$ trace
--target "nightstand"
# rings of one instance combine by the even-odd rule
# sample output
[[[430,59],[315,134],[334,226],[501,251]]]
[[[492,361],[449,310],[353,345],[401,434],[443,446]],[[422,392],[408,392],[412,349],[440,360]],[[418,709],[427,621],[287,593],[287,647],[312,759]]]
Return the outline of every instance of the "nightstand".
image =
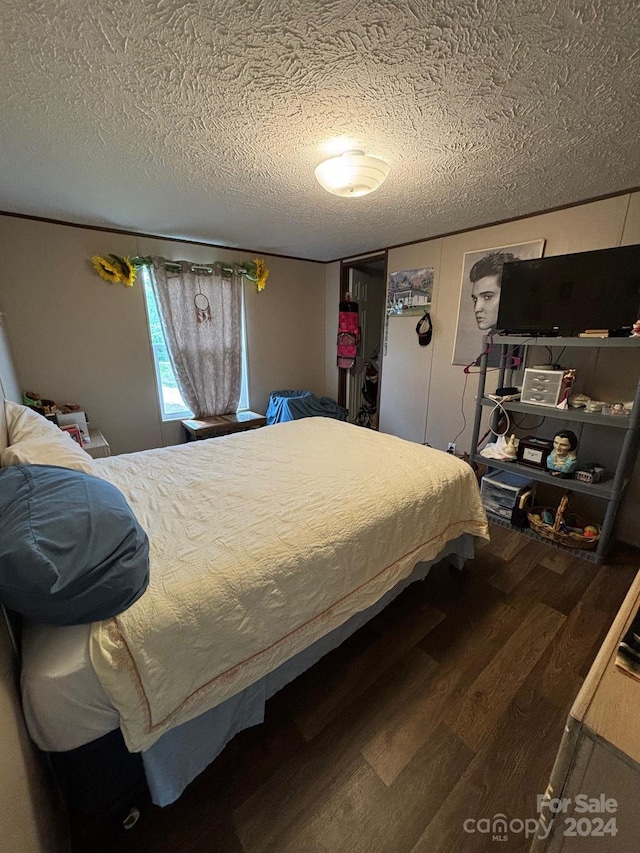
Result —
[[[230,414],[197,419],[187,419],[180,421],[185,431],[187,441],[201,440],[256,428],[266,426],[266,416],[250,411],[243,411],[236,414]]]
[[[109,457],[111,453],[109,444],[103,435],[97,428],[89,428],[90,441],[82,445],[84,450],[94,459],[99,458]]]

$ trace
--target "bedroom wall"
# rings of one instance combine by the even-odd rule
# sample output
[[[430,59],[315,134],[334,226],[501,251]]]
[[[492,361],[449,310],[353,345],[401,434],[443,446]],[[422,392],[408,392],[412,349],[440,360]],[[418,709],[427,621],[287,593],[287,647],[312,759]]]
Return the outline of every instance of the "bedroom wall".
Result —
[[[393,316],[388,318],[386,349],[383,343],[384,354],[381,375],[379,427],[381,431],[399,436],[420,443],[424,443],[428,405],[431,395],[431,378],[435,348],[431,345],[424,347],[419,345],[415,327],[420,317],[410,316]],[[442,240],[436,240],[405,247],[400,260],[393,250],[388,253],[388,274],[399,271],[427,267],[434,267],[434,286],[432,304],[432,317],[435,313],[437,303],[439,266]]]
[[[89,261],[93,254],[143,255],[156,253],[172,259],[243,261],[252,259],[255,255],[231,250],[112,233],[3,216],[0,220],[0,251],[3,261],[0,277],[0,305],[22,390],[32,390],[57,402],[76,401],[88,412],[93,424],[101,429],[115,453],[129,452],[182,441],[179,424],[161,421],[142,287],[137,282],[132,289],[102,281],[94,272]],[[285,388],[306,388],[322,396],[325,392],[325,269],[323,264],[269,257],[270,277],[265,291],[259,294],[251,283],[245,283],[251,408],[264,413],[270,391]]]
[[[451,363],[458,311],[463,256],[465,252],[522,243],[541,238],[546,240],[544,256],[557,255],[618,246],[622,240],[626,214],[629,206],[629,194],[597,202],[449,237],[443,239],[437,302],[434,319],[434,366],[432,374],[431,399],[434,404],[429,406],[426,427],[427,439],[432,446],[444,449],[462,427],[461,405],[464,377],[462,366]],[[457,442],[461,450],[470,450],[476,382],[470,377],[465,394],[464,409],[467,416],[467,426]],[[396,265],[403,269],[403,248],[390,252]]]
[[[458,452],[470,450],[476,388],[475,377],[469,377],[463,402],[464,376],[462,366],[451,364],[457,320],[463,258],[465,252],[526,242],[541,238],[546,238],[544,255],[557,255],[640,242],[640,193],[636,192],[503,224],[389,250],[388,272],[434,265],[433,342],[426,350],[418,346],[414,322],[400,318],[390,321],[387,356],[383,364],[381,388],[380,423],[382,430],[418,441],[425,441],[442,450],[462,430],[457,440]],[[640,464],[638,464],[619,517],[619,535],[623,540],[640,546],[640,530],[636,521],[640,506]],[[337,323],[337,308],[328,321],[335,327]],[[327,280],[338,264],[327,267]],[[613,370],[609,379],[613,383],[617,371]],[[464,423],[462,408],[466,416],[466,429]]]

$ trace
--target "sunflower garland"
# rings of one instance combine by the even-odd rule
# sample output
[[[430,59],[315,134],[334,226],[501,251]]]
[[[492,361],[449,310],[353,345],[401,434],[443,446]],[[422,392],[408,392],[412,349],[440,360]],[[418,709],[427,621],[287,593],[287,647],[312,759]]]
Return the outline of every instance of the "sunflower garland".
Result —
[[[120,283],[126,286],[133,286],[136,275],[136,268],[128,257],[121,257],[111,254],[106,257],[96,255],[91,258],[94,268],[100,277],[111,283]]]
[[[265,289],[267,280],[269,276],[269,271],[264,260],[259,258],[254,259],[254,260],[257,289],[259,293]]]
[[[133,286],[136,276],[137,270],[128,257],[124,257],[122,258],[111,255],[117,262],[121,270],[121,283],[125,286]]]
[[[120,276],[120,272],[113,264],[103,257],[95,255],[91,259],[94,268],[100,277],[109,282],[112,283],[119,281]]]
[[[265,289],[267,280],[269,276],[269,271],[264,260],[257,258],[250,262],[241,265],[242,272],[245,277],[256,284],[259,293]]]
[[[111,254],[105,257],[96,255],[91,258],[92,265],[100,277],[111,283],[120,283],[126,286],[133,286],[138,268],[151,264],[151,259],[146,257],[122,257]],[[230,276],[235,272],[239,273],[257,285],[257,291],[261,292],[265,289],[269,273],[265,260],[256,257],[253,261],[229,266],[220,263],[221,275]]]

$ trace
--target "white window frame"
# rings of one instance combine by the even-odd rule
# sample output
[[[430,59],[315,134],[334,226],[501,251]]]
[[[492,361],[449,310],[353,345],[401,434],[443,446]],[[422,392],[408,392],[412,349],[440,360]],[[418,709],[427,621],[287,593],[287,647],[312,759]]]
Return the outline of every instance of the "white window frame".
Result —
[[[186,407],[181,410],[167,411],[162,375],[161,363],[158,354],[157,348],[153,341],[154,330],[152,324],[150,303],[152,303],[159,318],[160,311],[153,289],[148,269],[143,266],[140,272],[145,298],[145,304],[156,383],[156,389],[162,420],[164,422],[180,420],[193,417],[193,413]],[[247,343],[245,311],[244,287],[242,291],[241,316],[241,367],[242,373],[240,398],[237,411],[249,410],[248,373]],[[162,362],[167,366],[179,391],[178,385],[170,358]],[[164,349],[168,352],[163,327],[161,321],[158,327],[164,342]]]

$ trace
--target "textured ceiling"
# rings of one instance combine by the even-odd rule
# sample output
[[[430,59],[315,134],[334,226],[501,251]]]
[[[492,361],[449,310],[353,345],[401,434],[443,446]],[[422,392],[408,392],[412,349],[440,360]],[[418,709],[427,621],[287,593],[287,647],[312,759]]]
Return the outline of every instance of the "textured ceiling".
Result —
[[[640,186],[640,17],[636,0],[320,0],[4,0],[0,6],[1,210],[322,260],[339,258]],[[377,193],[357,199],[330,196],[315,182],[314,167],[327,156],[326,142],[340,136],[391,163],[391,175]]]

